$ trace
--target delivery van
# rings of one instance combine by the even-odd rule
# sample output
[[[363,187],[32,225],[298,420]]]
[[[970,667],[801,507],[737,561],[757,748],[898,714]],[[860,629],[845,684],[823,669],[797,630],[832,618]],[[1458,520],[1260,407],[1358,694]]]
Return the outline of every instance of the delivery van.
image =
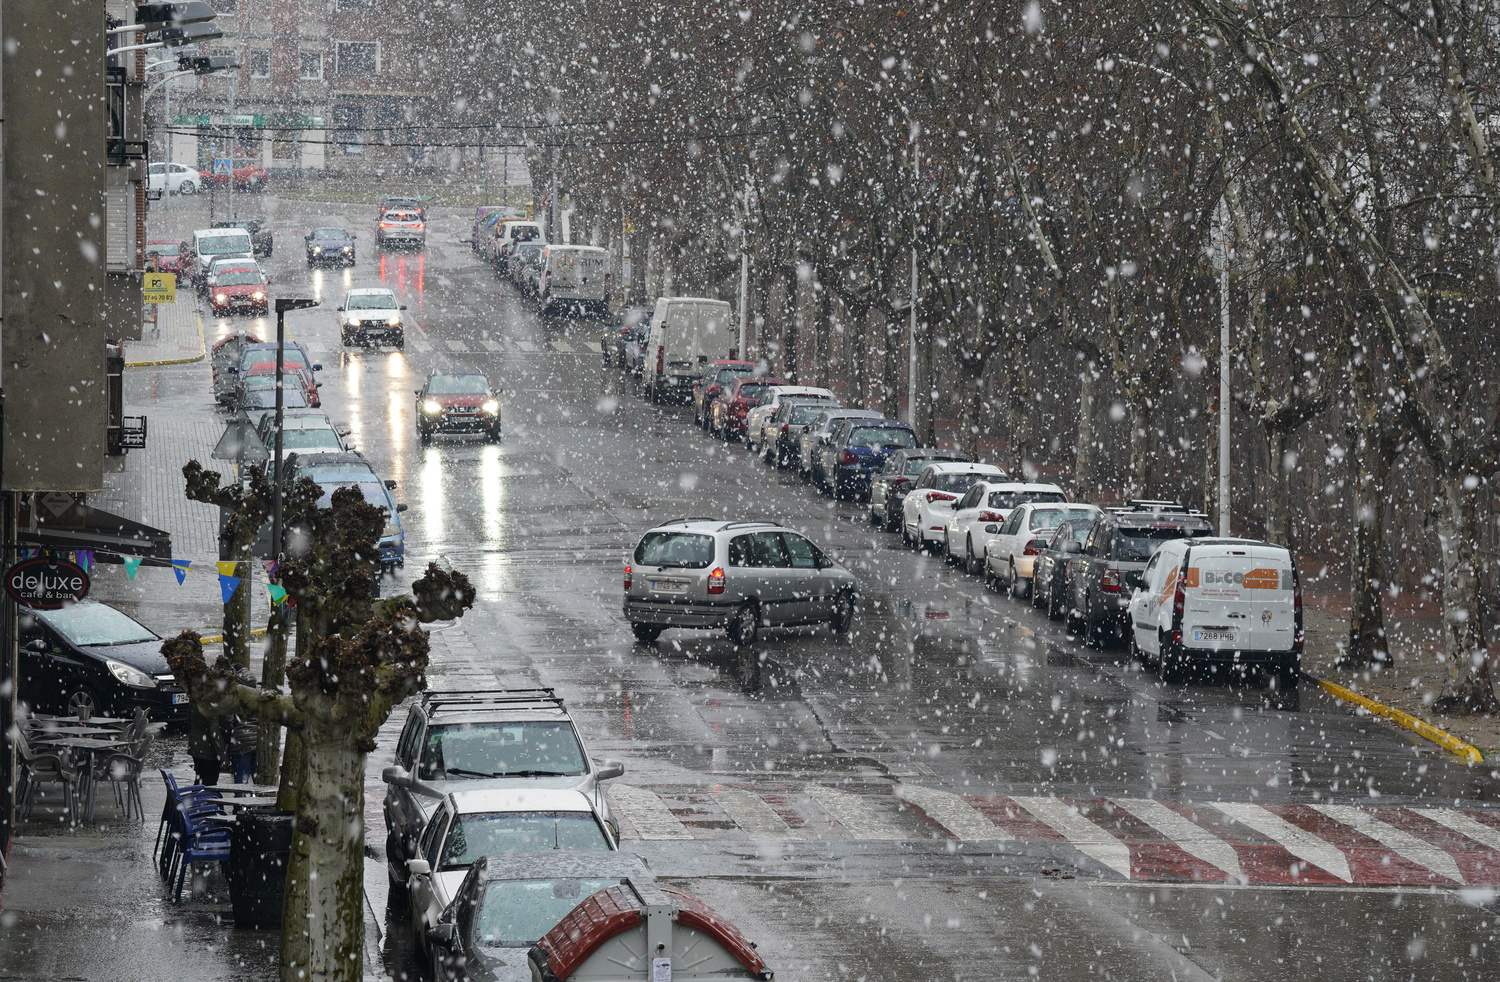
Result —
[[[1257,670],[1274,676],[1278,688],[1288,692],[1297,686],[1304,637],[1301,586],[1289,550],[1261,541],[1227,538],[1183,538],[1163,543],[1143,572],[1144,586],[1134,592],[1130,602],[1131,644],[1144,662],[1155,665],[1164,681],[1174,681],[1191,672],[1210,671],[1244,675]]]
[[[736,337],[731,330],[731,305],[725,301],[688,297],[662,297],[657,300],[652,318],[640,381],[644,396],[654,403],[689,400],[695,380],[704,374],[709,362],[735,358]]]
[[[605,317],[608,313],[610,279],[608,250],[598,247],[563,245],[548,245],[542,250],[537,288],[537,297],[542,316],[560,315]]]

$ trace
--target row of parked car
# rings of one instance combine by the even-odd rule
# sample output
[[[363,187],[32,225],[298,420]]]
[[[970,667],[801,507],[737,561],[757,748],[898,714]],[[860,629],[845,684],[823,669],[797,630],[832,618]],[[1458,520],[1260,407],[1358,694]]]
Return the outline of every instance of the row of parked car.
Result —
[[[1111,509],[1072,501],[1057,484],[1014,480],[1001,467],[971,460],[960,452],[922,446],[911,426],[875,410],[847,407],[827,388],[791,385],[751,361],[720,359],[704,363],[690,393],[693,423],[725,441],[740,441],[766,465],[792,471],[830,497],[864,501],[870,523],[1002,590],[1047,612],[1096,647],[1119,641],[1170,681],[1198,668],[1264,672],[1282,689],[1296,688],[1303,637],[1300,585],[1289,550],[1269,543],[1216,536],[1208,518],[1173,501],[1132,500]],[[736,640],[754,639],[742,609],[753,605],[761,625],[831,621],[846,631],[859,587],[841,566],[812,549],[807,580],[784,597],[766,598],[778,587],[762,568],[797,568],[800,534],[779,527],[747,530],[745,523],[686,520],[653,528],[643,537],[625,574],[625,610],[638,639],[651,642],[667,627],[725,627]],[[606,346],[605,360],[637,374],[649,371],[652,328],[636,323],[619,324],[616,347]],[[779,536],[783,545],[745,563],[737,561],[735,541],[763,534]]]

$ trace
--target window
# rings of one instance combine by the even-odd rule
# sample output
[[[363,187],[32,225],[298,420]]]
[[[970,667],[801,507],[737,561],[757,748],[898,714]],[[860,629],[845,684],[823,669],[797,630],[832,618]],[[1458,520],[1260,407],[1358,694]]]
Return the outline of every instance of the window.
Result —
[[[440,809],[429,821],[422,834],[419,844],[419,854],[436,870],[437,852],[443,828],[447,823],[446,805],[442,805]]]
[[[306,80],[318,80],[323,78],[323,55],[319,52],[301,52],[300,77]]]
[[[751,535],[751,549],[752,565],[765,568],[789,568],[791,562],[781,535],[774,532],[762,532]]]
[[[976,487],[970,489],[958,502],[954,507],[955,511],[976,507],[982,492],[982,488]]]
[[[581,748],[571,723],[543,721],[509,722],[452,724],[429,727],[425,737],[419,776],[423,780],[485,779],[512,776],[538,777],[583,775],[586,770]]]
[[[337,72],[342,75],[375,74],[379,69],[379,50],[377,42],[337,42]]]
[[[812,569],[817,567],[817,556],[814,546],[806,539],[799,535],[783,533],[782,538],[790,556],[792,568]]]
[[[566,812],[526,812],[522,813],[489,813],[467,814],[455,820],[442,853],[441,864],[434,864],[434,870],[461,868],[469,865],[482,856],[512,852],[559,849],[610,850],[609,841],[591,814]]]
[[[261,78],[270,77],[270,52],[266,50],[252,50],[250,54],[250,73],[252,77]]]
[[[671,532],[650,532],[642,539],[635,552],[635,562],[644,566],[673,567],[695,569],[706,568],[714,557],[714,539],[708,535]]]

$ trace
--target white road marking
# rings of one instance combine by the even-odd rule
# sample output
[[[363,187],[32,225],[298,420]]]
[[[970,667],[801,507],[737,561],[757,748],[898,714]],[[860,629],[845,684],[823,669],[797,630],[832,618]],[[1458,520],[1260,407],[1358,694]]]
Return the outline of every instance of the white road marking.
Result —
[[[587,349],[595,353],[602,353],[603,350],[601,345],[597,342],[582,342],[583,346]]]
[[[1376,818],[1358,807],[1343,805],[1315,805],[1311,807],[1377,841],[1401,857],[1458,883],[1466,882],[1452,856],[1437,846]]]
[[[1158,801],[1149,799],[1115,798],[1114,802],[1145,823],[1171,840],[1172,844],[1198,859],[1239,879],[1244,879],[1238,856],[1232,845]]]
[[[635,828],[643,840],[655,840],[692,839],[692,834],[670,810],[658,795],[648,790],[612,782],[607,793],[614,805]]]
[[[857,839],[903,839],[908,837],[903,831],[886,821],[859,795],[814,784],[806,786],[808,795],[828,812]]]
[[[502,345],[490,338],[484,338],[483,343],[484,347],[489,351],[494,352],[500,352],[504,350]]]
[[[556,351],[566,353],[570,353],[574,350],[569,343],[562,341],[558,341],[549,343],[549,347]]]
[[[1484,845],[1500,853],[1500,830],[1479,821],[1464,813],[1449,809],[1413,808],[1412,811]]]
[[[463,341],[452,340],[448,340],[447,343],[449,350],[454,353],[469,353],[469,349]]]
[[[1337,847],[1276,815],[1263,807],[1252,803],[1217,803],[1212,806],[1232,818],[1276,842],[1293,855],[1325,870],[1346,882],[1353,882],[1346,855]]]
[[[419,331],[418,333],[408,335],[406,340],[417,350],[423,352],[431,352],[434,346],[430,343],[425,334]]]
[[[716,793],[715,797],[720,805],[738,827],[748,833],[752,839],[787,838],[795,836],[788,824],[759,795],[743,790],[729,789]]]
[[[990,820],[957,794],[903,783],[894,788],[895,795],[920,809],[930,819],[944,828],[960,840],[1006,840],[1014,838]]]
[[[1077,809],[1060,799],[1049,797],[1011,797],[1038,819],[1062,835],[1082,853],[1095,859],[1129,879],[1131,875],[1129,847],[1104,829],[1080,814]]]
[[[513,342],[522,352],[535,352],[537,349],[534,343],[518,340]]]

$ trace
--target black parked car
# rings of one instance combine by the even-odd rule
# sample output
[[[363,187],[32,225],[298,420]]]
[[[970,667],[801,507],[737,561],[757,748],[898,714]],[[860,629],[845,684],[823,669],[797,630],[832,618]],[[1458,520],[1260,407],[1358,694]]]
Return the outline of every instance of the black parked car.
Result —
[[[1044,608],[1052,620],[1060,619],[1064,614],[1067,585],[1067,571],[1069,563],[1080,553],[1094,522],[1092,518],[1070,520],[1059,525],[1049,538],[1046,549],[1035,557],[1031,598],[1033,606]]]
[[[1068,566],[1066,588],[1066,616],[1069,627],[1083,634],[1087,644],[1101,646],[1108,639],[1124,639],[1129,628],[1129,599],[1144,583],[1141,573],[1160,544],[1175,538],[1212,536],[1216,532],[1206,517],[1176,502],[1132,500],[1120,508],[1110,509],[1094,522],[1081,551]]]
[[[306,260],[309,267],[326,264],[346,266],[351,266],[355,264],[356,253],[354,241],[357,237],[343,228],[335,227],[324,227],[311,230],[305,237]]]
[[[264,221],[260,219],[240,219],[228,221],[213,222],[212,228],[242,228],[250,234],[254,256],[271,258],[273,250],[273,234],[265,225]]]
[[[881,469],[872,475],[869,496],[870,523],[879,525],[884,531],[899,531],[901,525],[903,501],[917,478],[928,464],[939,462],[970,462],[970,457],[962,452],[929,448],[898,449],[889,455]]]
[[[162,638],[120,611],[97,601],[85,600],[59,610],[21,610],[19,620],[19,696],[33,710],[66,715],[130,717],[137,708],[146,710],[153,721],[177,724],[186,721],[188,701],[185,692],[178,686],[161,652]]]

